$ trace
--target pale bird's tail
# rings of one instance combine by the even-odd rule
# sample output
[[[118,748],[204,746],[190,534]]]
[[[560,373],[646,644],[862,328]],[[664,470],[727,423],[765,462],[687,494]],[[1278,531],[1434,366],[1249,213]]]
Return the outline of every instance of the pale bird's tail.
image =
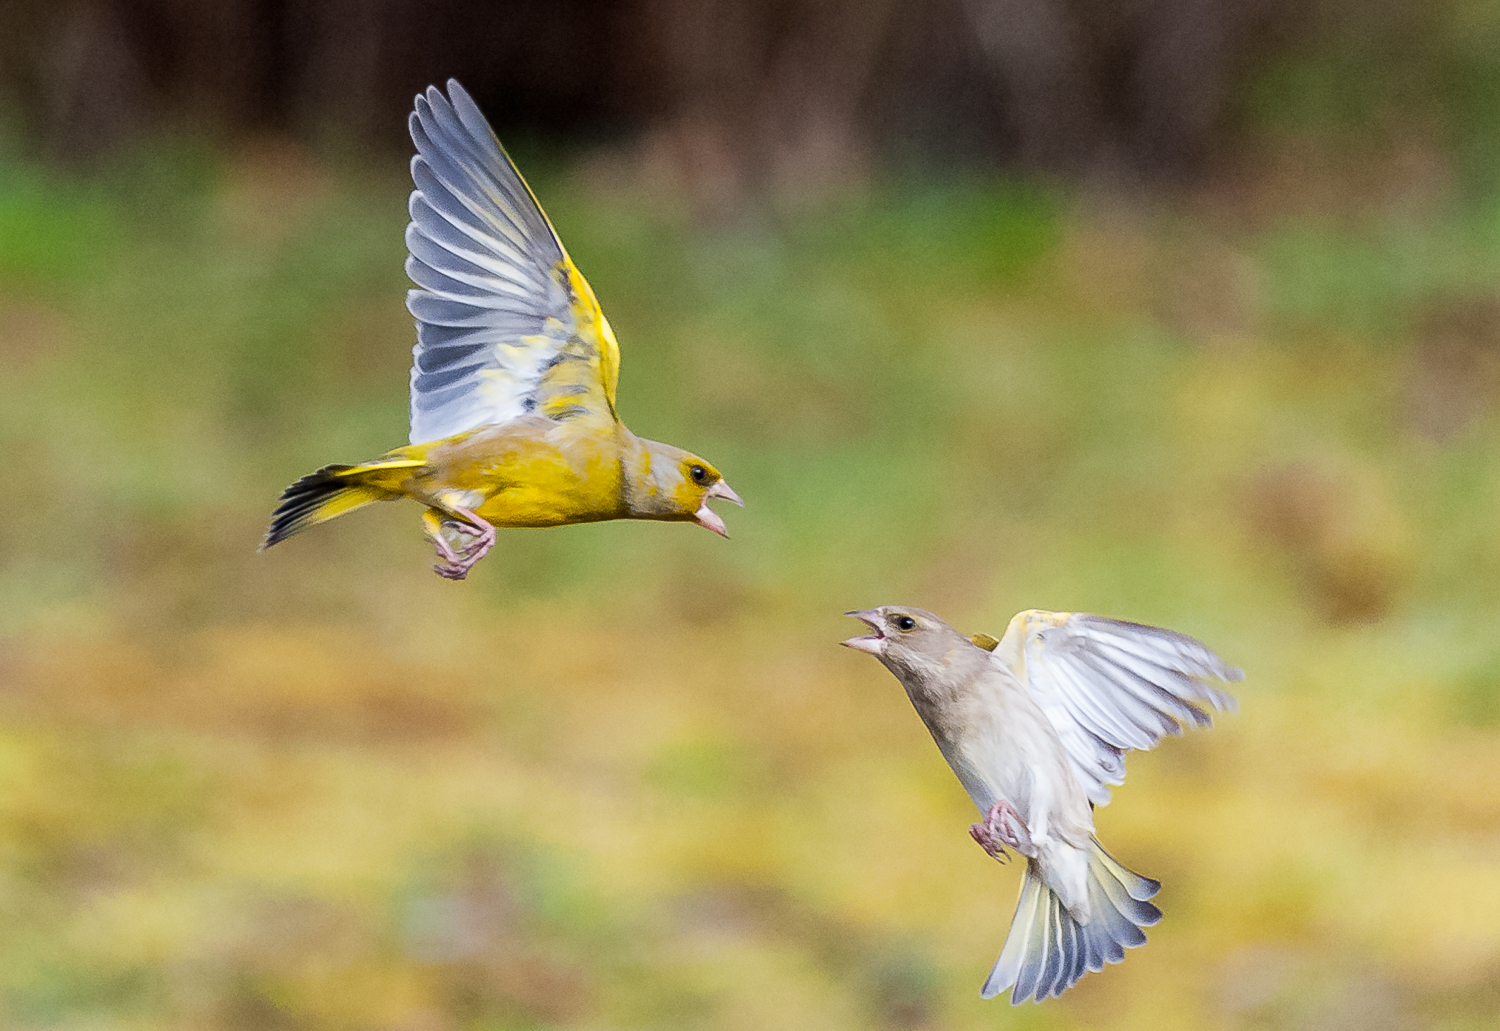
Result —
[[[1035,861],[1030,861],[1006,943],[981,993],[984,998],[991,998],[1013,985],[1012,1005],[1031,999],[1038,1001],[1063,992],[1089,971],[1102,971],[1104,964],[1121,962],[1125,948],[1143,945],[1146,939],[1141,929],[1159,922],[1162,913],[1148,901],[1160,889],[1160,883],[1132,872],[1111,858],[1095,839],[1088,869],[1088,923],[1080,924],[1045,883]]]
[[[390,500],[403,496],[399,490],[392,489],[403,476],[400,471],[423,465],[419,460],[374,461],[360,465],[329,465],[300,479],[284,490],[272,516],[270,526],[259,550],[264,550],[301,531],[377,501]]]

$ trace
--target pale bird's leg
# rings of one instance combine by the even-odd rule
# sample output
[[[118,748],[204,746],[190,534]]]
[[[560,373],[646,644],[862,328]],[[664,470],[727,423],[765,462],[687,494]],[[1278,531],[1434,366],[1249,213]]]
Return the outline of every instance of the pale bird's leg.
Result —
[[[995,802],[989,810],[983,823],[973,824],[970,829],[971,837],[992,856],[1002,862],[1008,859],[1005,846],[1015,849],[1018,853],[1027,854],[1032,850],[1029,830],[1017,810],[1007,801],[1002,799]]]
[[[434,565],[434,570],[443,577],[455,580],[464,579],[471,568],[486,555],[495,542],[496,530],[494,526],[472,511],[464,508],[454,507],[452,513],[461,517],[464,522],[454,520],[444,521],[439,528],[452,527],[464,536],[471,536],[476,538],[455,554],[450,547],[439,546],[440,553],[447,551],[443,556],[445,561]]]

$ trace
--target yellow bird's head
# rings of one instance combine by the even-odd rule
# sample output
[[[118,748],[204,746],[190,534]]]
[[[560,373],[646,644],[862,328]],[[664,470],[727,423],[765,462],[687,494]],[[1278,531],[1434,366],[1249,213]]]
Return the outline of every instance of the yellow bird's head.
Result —
[[[630,514],[636,517],[676,521],[693,521],[727,538],[727,531],[722,518],[708,506],[709,501],[718,498],[743,507],[744,503],[715,467],[702,458],[674,446],[654,441],[640,440],[642,446],[627,467],[626,495]]]

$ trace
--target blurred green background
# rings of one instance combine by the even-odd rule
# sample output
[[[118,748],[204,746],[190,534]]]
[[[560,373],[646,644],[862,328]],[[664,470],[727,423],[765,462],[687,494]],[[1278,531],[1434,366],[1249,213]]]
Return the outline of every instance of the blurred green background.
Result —
[[[1500,1017],[1500,211],[1500,4],[1140,4],[684,4],[432,5],[443,30],[403,37],[419,5],[9,5],[0,80],[0,442],[8,469],[0,519],[0,1027],[24,1029],[448,1029],[1491,1028]],[[403,308],[406,150],[399,133],[412,92],[453,73],[476,90],[599,296],[623,344],[620,410],[634,430],[708,455],[749,503],[727,513],[732,542],[685,526],[619,523],[503,535],[467,583],[436,578],[413,505],[377,506],[256,555],[277,492],[319,464],[368,458],[404,441],[411,323]],[[1123,862],[1165,882],[1149,946],[1039,1008],[977,998],[1009,922],[1019,873],[988,860],[965,833],[974,813],[891,676],[835,643],[857,630],[843,610],[894,601],[933,608],[965,630],[998,633],[1021,607],[1094,610],[1190,632],[1247,670],[1240,714],[1130,760],[1130,781],[1098,815],[1101,838]],[[356,87],[319,92],[356,64]]]

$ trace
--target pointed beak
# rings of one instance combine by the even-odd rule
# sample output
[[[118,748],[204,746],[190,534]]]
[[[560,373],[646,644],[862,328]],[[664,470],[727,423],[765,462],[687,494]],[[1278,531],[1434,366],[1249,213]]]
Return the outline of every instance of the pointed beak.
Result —
[[[709,507],[709,500],[720,498],[731,502],[743,508],[745,503],[725,481],[720,480],[708,488],[704,495],[702,504],[694,514],[694,520],[700,525],[728,539],[727,529],[721,517]]]
[[[743,508],[745,504],[738,495],[725,481],[721,479],[710,487],[705,494],[705,499],[721,498]]]
[[[881,621],[879,611],[871,609],[850,611],[844,615],[859,619],[869,625],[872,632],[867,635],[851,638],[841,642],[842,646],[876,655],[881,654],[885,647],[886,640],[881,629]]]

